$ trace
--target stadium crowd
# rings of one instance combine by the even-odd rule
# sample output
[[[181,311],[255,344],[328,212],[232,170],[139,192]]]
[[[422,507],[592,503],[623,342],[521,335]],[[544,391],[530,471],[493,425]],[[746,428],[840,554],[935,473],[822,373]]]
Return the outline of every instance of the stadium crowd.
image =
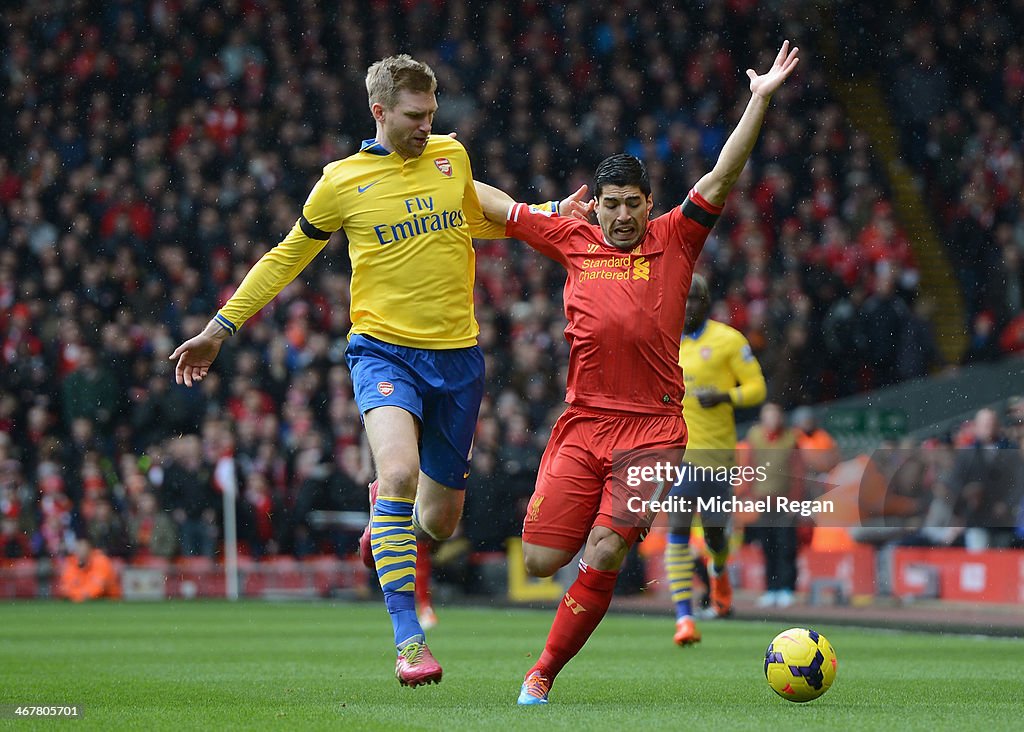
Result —
[[[370,466],[343,356],[348,328],[348,259],[340,234],[300,277],[235,335],[198,391],[175,386],[167,356],[184,335],[199,331],[256,259],[289,230],[323,165],[353,152],[370,131],[363,80],[369,62],[405,50],[432,65],[440,78],[435,132],[456,131],[474,159],[475,175],[526,200],[561,198],[587,179],[597,160],[624,149],[647,161],[658,214],[678,203],[713,159],[740,110],[726,105],[744,74],[780,37],[810,38],[814,7],[758,8],[756,3],[684,4],[676,13],[644,0],[598,6],[528,0],[511,12],[504,4],[407,0],[399,3],[160,0],[67,1],[3,10],[0,91],[0,507],[4,556],[55,556],[77,531],[113,557],[211,555],[217,550],[220,500],[213,466],[228,453],[239,466],[242,539],[253,555],[352,550],[352,536],[324,536],[305,521],[311,507],[365,510]],[[764,366],[771,398],[787,409],[923,376],[941,365],[924,298],[917,299],[917,262],[891,206],[865,137],[848,127],[820,63],[809,63],[783,91],[700,262],[717,302],[711,316],[743,331]],[[478,316],[489,377],[477,434],[464,531],[478,549],[496,549],[517,529],[551,423],[562,407],[566,354],[559,268],[513,241],[478,242]],[[960,249],[977,272],[971,314],[1004,325],[1021,315],[1020,141],[1005,117],[1020,108],[1020,75],[1007,71],[1000,90],[966,86],[960,110],[926,119],[928,166],[936,191],[962,203],[940,211],[960,243],[964,228],[1003,258],[991,262]],[[994,66],[1021,60],[1009,25],[973,20],[980,32],[1003,34],[977,52]],[[1017,278],[997,303],[981,280],[1014,266]],[[914,42],[944,50],[942,27]],[[986,199],[991,176],[1005,181],[999,201]],[[953,3],[947,24],[971,24]]]
[[[1024,150],[1020,122],[1024,107],[1024,50],[1016,30],[1024,23],[1024,6],[1021,2],[947,2],[928,8],[906,1],[891,10],[903,17],[899,25],[887,21],[888,13],[868,14],[869,25],[884,50],[883,59],[896,72],[887,75],[892,106],[902,126],[905,157],[923,170],[929,198],[965,297],[971,329],[970,360],[989,360],[1024,349],[1024,266],[1021,261],[1024,250]]]

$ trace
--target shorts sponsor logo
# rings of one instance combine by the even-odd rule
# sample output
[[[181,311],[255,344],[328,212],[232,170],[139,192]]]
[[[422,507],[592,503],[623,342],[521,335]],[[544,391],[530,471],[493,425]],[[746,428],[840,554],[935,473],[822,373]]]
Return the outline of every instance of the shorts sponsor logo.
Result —
[[[386,397],[391,395],[394,391],[394,386],[391,382],[387,381],[383,381],[377,383],[377,389],[380,394]]]
[[[539,514],[542,502],[544,501],[544,496],[536,496],[530,503],[527,514],[526,521],[531,522],[535,522],[539,520]]]
[[[450,162],[446,157],[434,159],[434,164],[441,173],[448,177],[452,177],[452,166]]]

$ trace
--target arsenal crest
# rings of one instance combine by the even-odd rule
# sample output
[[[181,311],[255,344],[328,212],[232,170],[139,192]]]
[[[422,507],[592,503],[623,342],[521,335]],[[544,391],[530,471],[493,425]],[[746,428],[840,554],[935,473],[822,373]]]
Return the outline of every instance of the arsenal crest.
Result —
[[[382,381],[377,384],[377,389],[381,395],[386,397],[391,395],[394,390],[394,385],[390,382],[386,381]]]
[[[452,177],[452,166],[450,162],[447,158],[442,157],[434,159],[434,164],[441,173],[448,177]]]

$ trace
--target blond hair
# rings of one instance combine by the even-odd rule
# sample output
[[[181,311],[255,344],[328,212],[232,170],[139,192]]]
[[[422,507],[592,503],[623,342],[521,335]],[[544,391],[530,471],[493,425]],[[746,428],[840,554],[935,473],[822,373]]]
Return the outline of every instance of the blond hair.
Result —
[[[407,54],[394,55],[376,62],[369,67],[366,78],[366,85],[370,105],[379,103],[386,109],[392,109],[397,105],[399,92],[404,91],[434,93],[438,87],[434,72],[427,64],[417,61]]]

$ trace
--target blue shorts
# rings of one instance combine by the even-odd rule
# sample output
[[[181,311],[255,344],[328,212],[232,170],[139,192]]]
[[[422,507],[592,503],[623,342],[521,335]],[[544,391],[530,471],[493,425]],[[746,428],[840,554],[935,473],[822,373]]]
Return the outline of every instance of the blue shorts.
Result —
[[[361,333],[350,337],[346,358],[351,374],[357,404],[362,415],[380,406],[397,406],[414,415],[421,425],[420,468],[429,478],[449,488],[464,489],[468,478],[471,450],[484,388],[484,360],[479,346],[456,349],[432,350],[392,345]]]

